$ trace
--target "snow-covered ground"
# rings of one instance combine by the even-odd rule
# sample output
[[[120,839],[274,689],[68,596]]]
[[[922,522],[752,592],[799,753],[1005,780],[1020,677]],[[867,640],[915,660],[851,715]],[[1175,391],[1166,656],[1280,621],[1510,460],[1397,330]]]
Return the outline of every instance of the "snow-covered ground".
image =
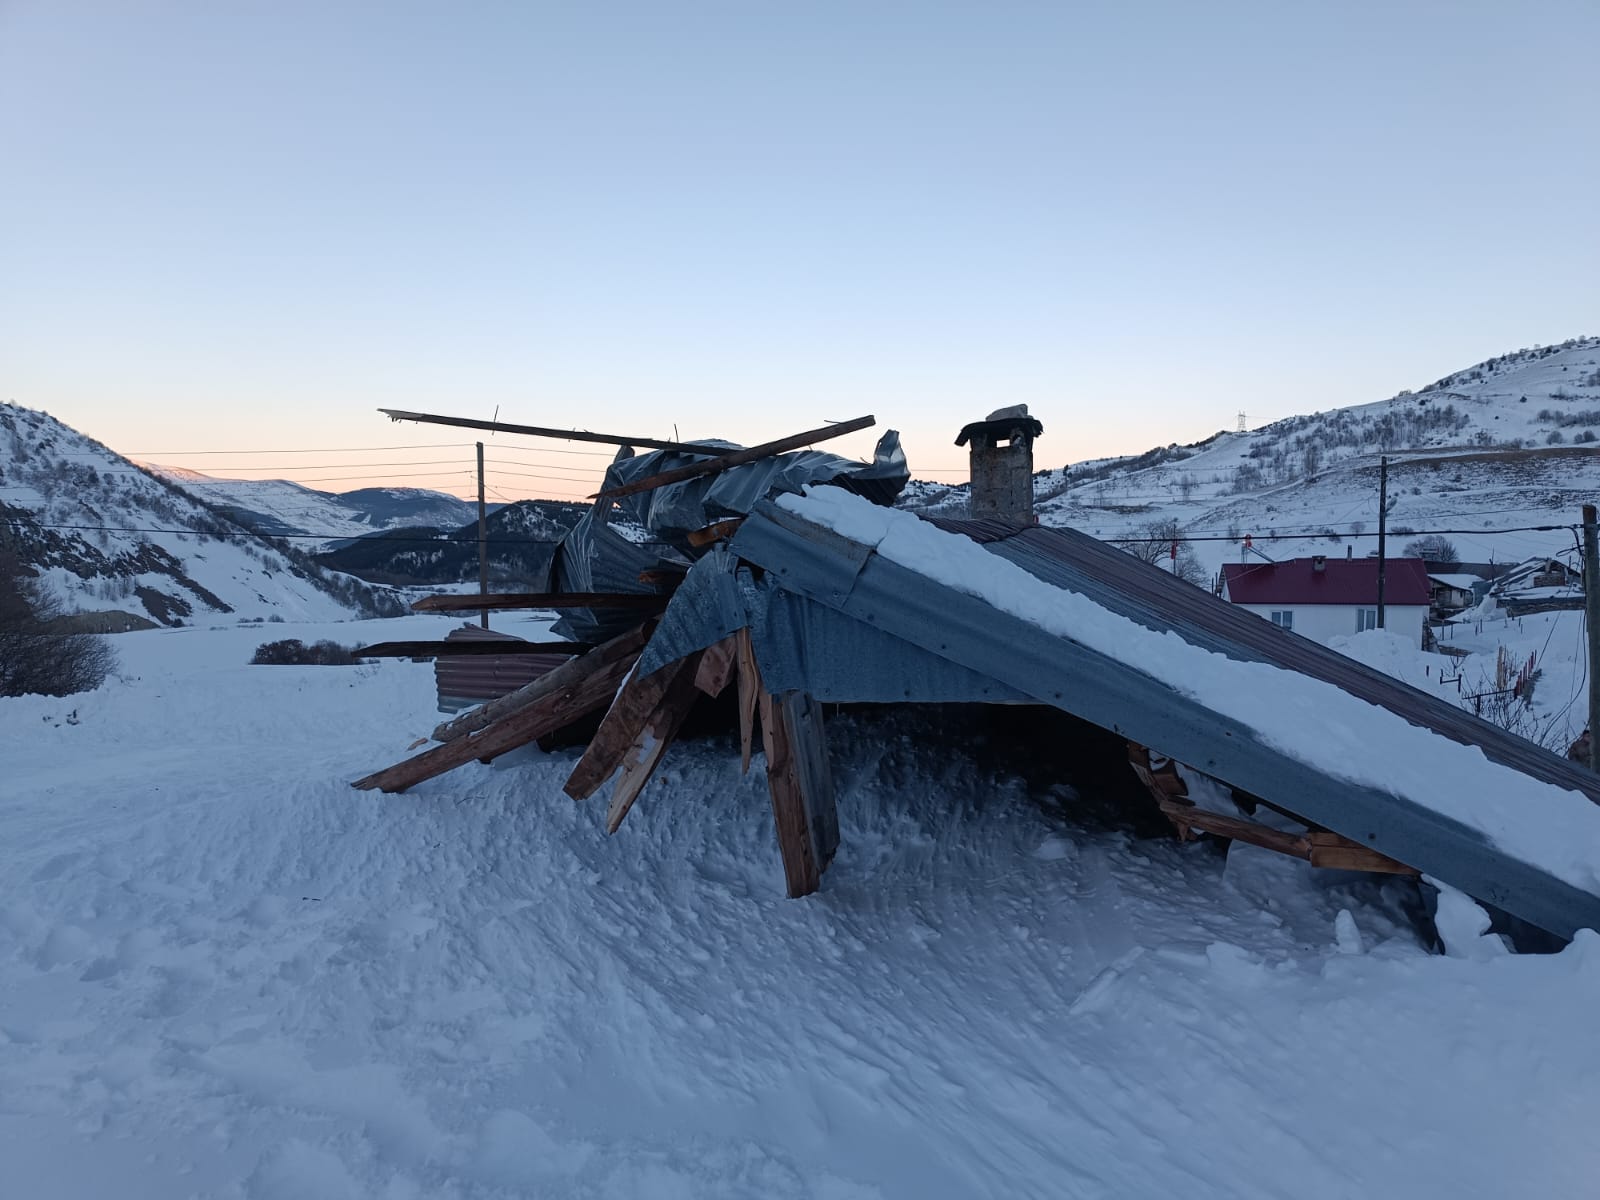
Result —
[[[382,623],[150,631],[118,637],[123,677],[84,697],[0,699],[0,1194],[33,1197],[819,1197],[1263,1197],[1588,1195],[1600,1165],[1589,1116],[1600,1104],[1600,943],[1587,933],[1559,956],[1429,955],[1402,911],[1411,885],[1320,875],[1264,853],[1137,839],[1104,820],[1093,796],[1026,782],[980,743],[907,712],[843,716],[831,725],[844,844],[817,897],[786,901],[760,770],[742,778],[728,739],[678,745],[619,835],[606,838],[597,811],[559,792],[576,752],[524,752],[455,772],[399,797],[352,791],[347,781],[397,758],[435,723],[431,667],[402,661],[352,668],[247,667],[264,636],[363,640],[439,636],[455,619],[416,617]]]

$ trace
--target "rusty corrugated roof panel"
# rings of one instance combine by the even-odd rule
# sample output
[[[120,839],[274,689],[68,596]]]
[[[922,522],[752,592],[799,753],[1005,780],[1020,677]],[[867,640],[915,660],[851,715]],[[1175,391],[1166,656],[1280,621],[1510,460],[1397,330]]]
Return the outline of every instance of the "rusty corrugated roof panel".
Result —
[[[454,712],[510,693],[524,686],[566,661],[570,656],[557,653],[538,653],[500,656],[484,655],[439,658],[434,661],[439,711]],[[512,635],[474,625],[465,625],[447,634],[446,641],[473,640],[523,641]]]

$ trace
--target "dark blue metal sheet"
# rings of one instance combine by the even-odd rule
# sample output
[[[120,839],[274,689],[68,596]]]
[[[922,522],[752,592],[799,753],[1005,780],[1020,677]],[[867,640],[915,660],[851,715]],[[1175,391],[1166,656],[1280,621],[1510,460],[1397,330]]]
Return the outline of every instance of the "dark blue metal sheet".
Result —
[[[1034,698],[1137,741],[1413,866],[1554,933],[1569,937],[1579,928],[1600,928],[1600,898],[1500,849],[1478,832],[1428,807],[1425,797],[1403,796],[1330,777],[1260,740],[1252,729],[1212,711],[1161,680],[869,552],[839,552],[839,536],[774,505],[764,504],[746,521],[731,546],[737,555],[774,573],[786,589]],[[1192,615],[1166,611],[1150,599],[1167,594],[1166,585],[1145,579],[1140,603],[1146,622],[1197,623]],[[1594,795],[1600,782],[1550,755],[1560,769],[1538,776]],[[1113,583],[1080,583],[1091,597],[1115,609],[1137,603]],[[1479,721],[1506,761],[1525,758],[1520,748],[1499,744],[1512,736]],[[1230,605],[1190,587],[1182,595],[1183,605],[1206,609]],[[855,667],[865,680],[887,668],[881,654],[862,657]],[[1047,545],[1039,560],[1071,555],[1070,540]],[[1119,579],[1125,565],[1155,571],[1107,547],[1120,558],[1108,564]],[[1235,658],[1258,659],[1262,644],[1236,647]],[[1218,612],[1218,625],[1206,628],[1207,640],[1227,646]],[[1395,690],[1415,691],[1382,676]],[[1049,570],[1080,566],[1069,559]],[[1237,614],[1268,628],[1258,617]]]

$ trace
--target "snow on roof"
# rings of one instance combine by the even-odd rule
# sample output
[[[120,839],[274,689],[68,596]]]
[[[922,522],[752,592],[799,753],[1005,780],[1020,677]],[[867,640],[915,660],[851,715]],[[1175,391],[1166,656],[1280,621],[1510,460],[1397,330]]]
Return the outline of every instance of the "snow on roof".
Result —
[[[910,513],[875,506],[836,488],[821,487],[778,498],[775,505],[863,546],[891,562],[1156,680],[1220,717],[1252,730],[1261,743],[1329,778],[1352,783],[1434,812],[1440,820],[1469,827],[1506,854],[1593,896],[1600,894],[1600,807],[1583,792],[1544,780],[1490,758],[1482,748],[1417,724],[1326,680],[1265,661],[1247,661],[1194,644],[1174,629],[1160,631],[1110,609],[1090,597],[1044,581],[966,537],[948,533]],[[1413,560],[1422,603],[1427,595],[1420,560]],[[1548,772],[1559,776],[1568,766],[1551,756]],[[1197,606],[1212,599],[1197,591]]]
[[[1449,588],[1470,591],[1476,583],[1481,582],[1480,577],[1470,574],[1437,573],[1428,575],[1428,579]]]
[[[1318,570],[1315,558],[1299,558],[1277,563],[1230,563],[1222,565],[1228,599],[1237,604],[1291,604],[1372,605],[1377,603],[1377,563],[1376,559],[1326,558]],[[1385,603],[1400,605],[1426,605],[1430,597],[1423,560],[1415,558],[1394,558],[1386,561]]]

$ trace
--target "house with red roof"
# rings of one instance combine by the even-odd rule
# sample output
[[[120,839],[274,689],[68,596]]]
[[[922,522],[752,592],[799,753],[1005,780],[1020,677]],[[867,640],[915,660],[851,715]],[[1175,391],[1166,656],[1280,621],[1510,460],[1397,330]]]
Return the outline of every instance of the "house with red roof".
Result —
[[[1377,625],[1378,561],[1374,558],[1329,558],[1320,556],[1276,562],[1224,564],[1222,571],[1222,598],[1256,613],[1286,629],[1324,643],[1336,636],[1361,632]],[[1430,599],[1429,579],[1422,558],[1389,558],[1385,570],[1385,629],[1400,634],[1421,648]]]

